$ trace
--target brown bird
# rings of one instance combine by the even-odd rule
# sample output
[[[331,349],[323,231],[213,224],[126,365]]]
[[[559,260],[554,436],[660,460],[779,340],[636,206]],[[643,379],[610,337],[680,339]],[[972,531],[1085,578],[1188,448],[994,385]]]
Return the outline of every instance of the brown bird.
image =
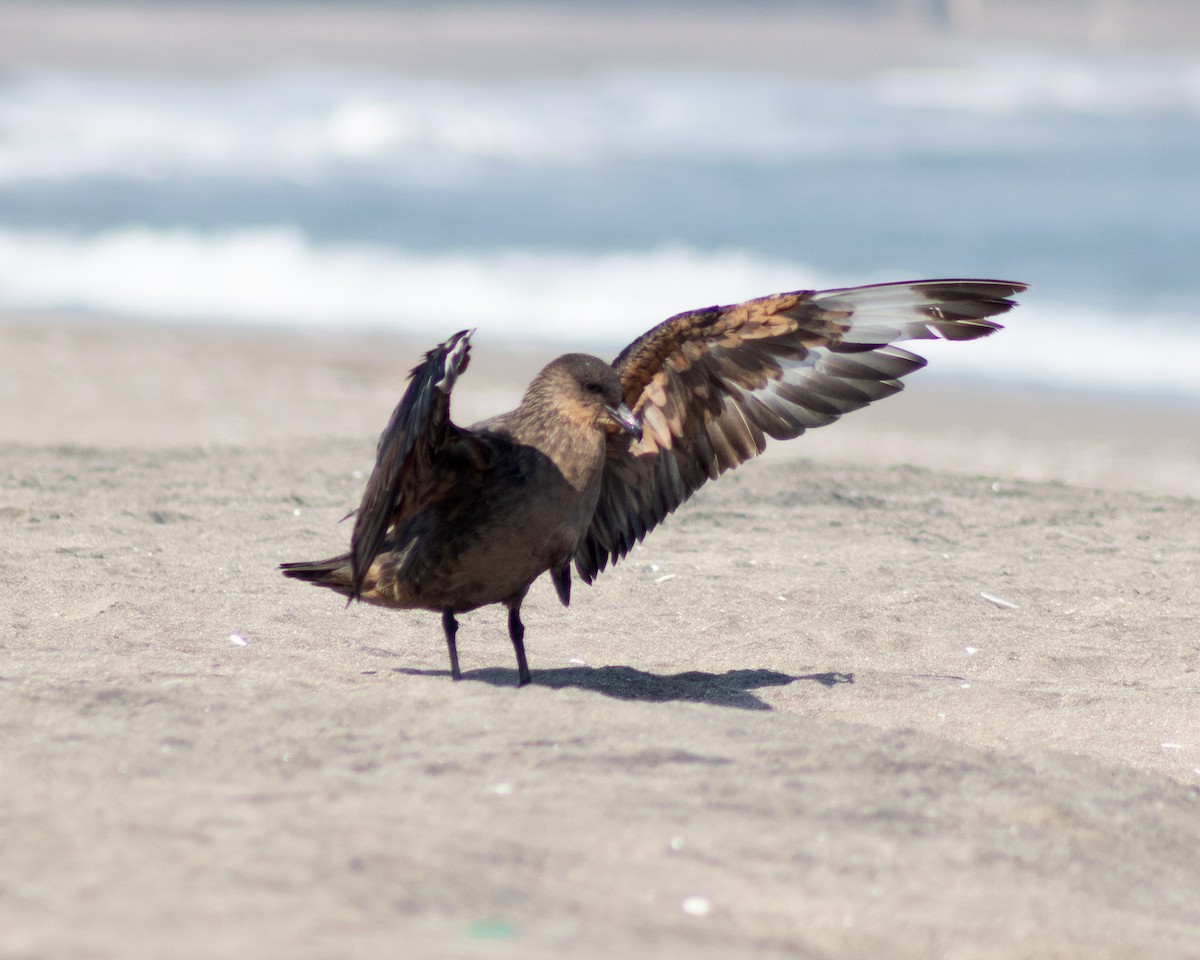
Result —
[[[322,561],[281,564],[283,574],[335,590],[349,598],[390,607],[441,611],[453,679],[460,679],[456,615],[493,603],[506,604],[520,687],[530,682],[520,607],[533,581],[548,571],[563,605],[569,604],[572,564],[585,583],[616,561],[707,481],[763,452],[768,438],[786,440],[903,389],[900,379],[925,365],[924,359],[892,344],[917,339],[970,340],[1002,328],[991,317],[1007,312],[1026,285],[1006,281],[950,279],[786,293],[683,313],[664,321],[626,347],[611,365],[593,356],[569,353],[551,362],[534,378],[517,409],[462,429],[449,419],[450,395],[456,379],[468,366],[470,331],[457,333],[428,353],[410,375],[410,384],[379,440],[375,465],[356,513],[350,552]]]

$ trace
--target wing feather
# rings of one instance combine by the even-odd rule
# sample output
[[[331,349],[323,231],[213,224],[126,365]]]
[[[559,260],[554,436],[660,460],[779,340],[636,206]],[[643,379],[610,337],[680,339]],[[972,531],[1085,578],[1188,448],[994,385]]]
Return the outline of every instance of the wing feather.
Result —
[[[409,374],[409,385],[379,439],[375,466],[368,480],[355,519],[351,542],[352,587],[351,600],[359,597],[365,577],[390,528],[406,520],[424,506],[448,493],[461,479],[463,470],[482,460],[486,453],[470,433],[455,426],[449,418],[450,395],[457,378],[468,367],[471,331],[461,331],[424,355],[424,359]]]
[[[926,365],[924,359],[894,344],[899,341],[933,339],[966,340],[986,336],[1002,327],[992,319],[1016,305],[1012,297],[1026,286],[1008,281],[949,279],[788,293],[680,314],[663,322],[626,347],[614,362],[629,406],[642,421],[643,437],[636,443],[611,435],[597,511],[575,558],[577,572],[586,583],[619,558],[707,481],[763,452],[768,440],[790,439],[903,389],[901,379]]]

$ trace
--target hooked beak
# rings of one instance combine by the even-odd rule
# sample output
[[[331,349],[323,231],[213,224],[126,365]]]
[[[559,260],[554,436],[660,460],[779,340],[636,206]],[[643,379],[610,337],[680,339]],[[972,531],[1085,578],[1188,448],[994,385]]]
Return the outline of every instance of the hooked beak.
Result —
[[[616,407],[608,406],[604,407],[614,424],[623,432],[631,436],[636,442],[642,438],[642,425],[626,404],[622,403]]]

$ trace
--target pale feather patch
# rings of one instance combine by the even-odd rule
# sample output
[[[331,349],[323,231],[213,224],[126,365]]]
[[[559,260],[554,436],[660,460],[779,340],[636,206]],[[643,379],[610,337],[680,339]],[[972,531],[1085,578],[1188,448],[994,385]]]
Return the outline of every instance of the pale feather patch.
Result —
[[[443,373],[440,379],[434,383],[434,387],[443,393],[448,395],[452,390],[459,374],[464,367],[470,348],[470,339],[475,332],[476,328],[464,333],[454,344],[448,352],[444,360]]]

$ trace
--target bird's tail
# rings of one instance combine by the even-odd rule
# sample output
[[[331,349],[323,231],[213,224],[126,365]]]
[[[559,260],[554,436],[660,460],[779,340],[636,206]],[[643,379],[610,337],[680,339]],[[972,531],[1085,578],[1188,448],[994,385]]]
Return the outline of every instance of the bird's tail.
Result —
[[[279,568],[284,576],[326,587],[348,596],[352,594],[353,578],[349,553],[340,556],[323,560],[283,563]]]

